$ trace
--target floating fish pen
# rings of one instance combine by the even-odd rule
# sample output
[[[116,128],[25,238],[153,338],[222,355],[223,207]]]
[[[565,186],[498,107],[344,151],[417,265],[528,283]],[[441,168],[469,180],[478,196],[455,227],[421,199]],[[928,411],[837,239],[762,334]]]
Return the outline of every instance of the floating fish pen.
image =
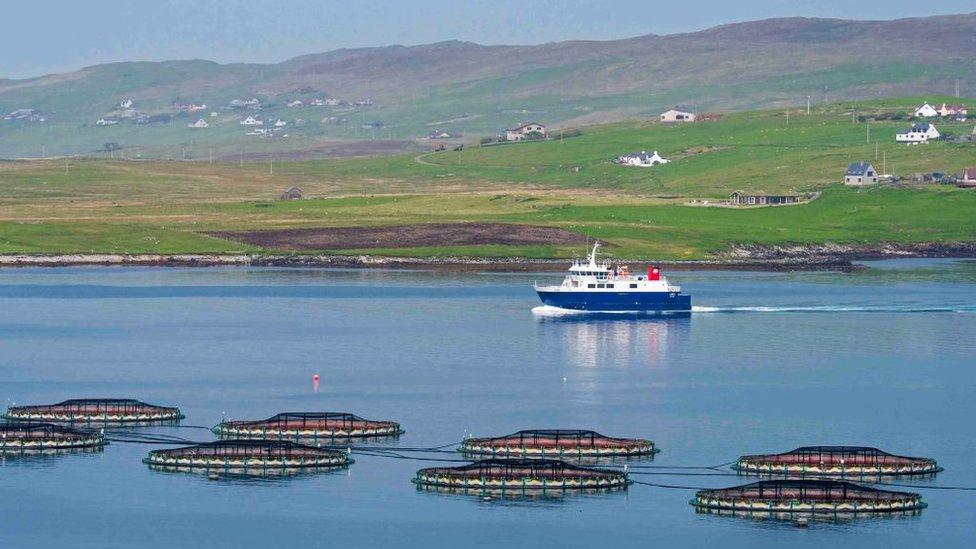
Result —
[[[463,441],[458,449],[462,453],[472,455],[507,457],[560,458],[593,458],[619,456],[634,457],[652,455],[658,451],[653,442],[645,439],[619,438],[606,436],[591,430],[523,430],[512,434],[491,438],[468,438]]]
[[[101,448],[104,444],[103,436],[99,431],[84,429],[78,429],[49,423],[14,421],[9,422],[0,422],[0,452],[7,453],[90,448]]]
[[[531,459],[495,459],[484,460],[458,467],[432,467],[419,470],[412,482],[421,487],[434,487],[463,490],[536,491],[596,490],[625,489],[631,482],[625,473],[617,470],[586,468],[555,460]]]
[[[845,446],[809,446],[778,454],[750,455],[739,458],[732,467],[740,473],[753,474],[802,476],[807,475],[836,476],[863,476],[918,475],[932,474],[942,471],[935,459],[892,455],[876,448]]]
[[[232,473],[274,473],[288,470],[325,469],[349,466],[353,461],[344,451],[311,446],[289,441],[255,440],[224,440],[171,449],[152,450],[143,461],[151,467],[164,470],[208,471]]]
[[[752,512],[791,513],[803,512],[818,513],[881,513],[915,511],[924,509],[927,505],[917,493],[890,491],[863,486],[844,481],[791,479],[793,480],[768,480],[731,488],[700,490],[690,503],[699,509]]]
[[[213,428],[213,433],[225,438],[275,440],[304,440],[378,437],[395,436],[403,432],[398,422],[384,420],[368,420],[350,413],[334,412],[309,412],[299,413],[293,412],[278,414],[265,420],[247,421],[225,421]]]
[[[184,417],[178,408],[153,405],[133,399],[71,399],[56,404],[42,405],[14,406],[9,408],[3,417],[7,419],[20,420],[77,423],[124,423],[129,424],[171,422],[179,421]]]

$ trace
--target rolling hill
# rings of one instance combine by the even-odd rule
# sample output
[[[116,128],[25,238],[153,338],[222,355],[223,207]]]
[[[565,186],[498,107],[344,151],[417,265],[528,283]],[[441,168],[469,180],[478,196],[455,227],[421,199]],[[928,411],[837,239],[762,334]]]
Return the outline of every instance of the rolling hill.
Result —
[[[437,128],[473,139],[530,118],[560,127],[648,117],[671,105],[682,104],[701,110],[727,110],[802,104],[811,95],[814,101],[875,98],[900,95],[953,94],[957,79],[965,94],[976,86],[976,13],[960,15],[880,21],[789,18],[725,25],[693,33],[644,36],[614,41],[571,41],[531,46],[487,46],[464,42],[341,50],[302,56],[275,64],[220,64],[202,60],[112,63],[26,80],[0,80],[0,112],[34,108],[45,121],[0,120],[0,157],[34,157],[43,155],[89,154],[115,142],[131,156],[162,158],[201,157],[212,153],[219,157],[266,151],[323,156],[336,153],[328,144],[336,141],[385,139],[385,149],[419,147],[411,141]],[[287,138],[248,137],[238,121],[247,114],[288,121]],[[286,107],[287,102],[330,96],[350,101],[369,97],[375,104],[358,107]],[[123,118],[117,102],[130,97],[136,110],[155,119],[145,125]],[[254,96],[263,100],[262,111],[223,109],[232,99]],[[174,102],[207,104],[209,108],[193,114],[176,114]],[[186,125],[203,116],[211,127],[193,130]],[[95,126],[98,118],[121,119],[115,126]],[[371,152],[367,146],[351,149],[356,154]]]

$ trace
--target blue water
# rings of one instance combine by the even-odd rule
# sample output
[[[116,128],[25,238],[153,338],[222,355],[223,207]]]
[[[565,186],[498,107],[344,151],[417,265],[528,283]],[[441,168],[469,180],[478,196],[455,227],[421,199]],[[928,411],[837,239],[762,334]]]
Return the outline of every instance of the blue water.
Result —
[[[211,426],[226,418],[263,418],[281,411],[334,410],[399,420],[408,432],[391,446],[434,446],[459,441],[465,434],[498,435],[525,428],[591,428],[610,435],[650,437],[662,449],[654,465],[714,465],[751,453],[782,451],[809,444],[854,444],[937,458],[946,471],[923,485],[976,487],[976,371],[976,262],[920,261],[878,262],[855,274],[817,273],[679,272],[670,276],[695,298],[696,313],[681,319],[538,314],[531,283],[559,280],[551,274],[517,275],[335,270],[86,268],[0,270],[0,397],[4,404],[51,402],[73,397],[130,397],[183,408],[186,426]],[[205,476],[153,472],[140,462],[150,446],[114,442],[101,453],[0,461],[0,547],[264,546],[415,547],[703,547],[866,547],[969,546],[976,537],[976,492],[919,489],[931,506],[918,516],[867,519],[797,528],[788,522],[696,514],[687,503],[694,491],[633,485],[628,492],[551,499],[483,502],[474,497],[418,492],[409,480],[426,462],[362,456],[347,471],[277,480],[208,480]],[[696,487],[732,486],[748,480],[722,476],[634,475],[636,481]],[[208,440],[205,429],[155,427],[155,431]],[[322,377],[318,393],[311,386],[314,373]]]

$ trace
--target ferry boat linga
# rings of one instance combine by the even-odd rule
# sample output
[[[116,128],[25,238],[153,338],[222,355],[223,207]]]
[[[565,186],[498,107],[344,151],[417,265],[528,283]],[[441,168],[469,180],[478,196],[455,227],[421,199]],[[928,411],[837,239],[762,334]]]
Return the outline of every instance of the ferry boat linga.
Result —
[[[632,312],[636,313],[691,312],[691,297],[682,293],[679,286],[671,285],[656,266],[650,266],[646,274],[634,274],[624,265],[613,266],[608,260],[597,261],[599,245],[597,241],[585,260],[577,259],[570,268],[568,274],[560,285],[546,286],[535,285],[535,290],[545,305],[572,310],[599,312]]]

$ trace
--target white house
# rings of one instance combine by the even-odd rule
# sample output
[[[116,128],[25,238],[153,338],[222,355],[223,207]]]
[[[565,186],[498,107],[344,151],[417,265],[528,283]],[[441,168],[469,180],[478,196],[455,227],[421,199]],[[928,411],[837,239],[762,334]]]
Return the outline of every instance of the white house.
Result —
[[[668,163],[670,161],[661,157],[657,151],[653,151],[653,153],[649,155],[646,151],[642,151],[639,153],[632,153],[618,157],[616,162],[621,165],[642,167],[646,167]]]
[[[911,144],[926,143],[930,140],[939,138],[941,134],[937,130],[934,125],[927,123],[918,123],[913,125],[910,129],[903,133],[896,134],[896,142],[901,142]]]
[[[108,126],[118,124],[118,120],[110,119],[100,118],[96,121],[96,125],[101,126]]]
[[[210,117],[213,118],[214,118],[218,117],[218,113],[217,111],[213,111],[210,113]]]
[[[189,129],[190,128],[207,128],[211,125],[205,120],[201,118],[202,119],[199,119],[195,122],[188,124]]]
[[[267,134],[268,130],[264,128],[257,128],[251,130],[245,133],[247,134],[244,135],[255,136],[262,136]]]
[[[118,105],[119,109],[127,109],[132,108],[133,104],[133,100],[129,99],[122,99]]]
[[[337,98],[331,97],[326,99],[325,100],[325,105],[328,106],[338,106],[341,104],[341,100]]]
[[[845,174],[844,184],[850,186],[859,186],[879,183],[879,178],[877,172],[869,162],[854,162],[849,165]]]
[[[287,106],[291,108],[296,108],[304,106],[303,105],[303,101],[299,100],[296,99],[288,103]],[[314,100],[313,103],[314,105]]]
[[[251,116],[249,116],[239,122],[241,125],[250,126],[261,126],[264,122]]]
[[[660,115],[660,121],[664,123],[685,122],[694,122],[697,116],[693,113],[672,109],[665,112]]]
[[[531,137],[544,138],[547,136],[547,131],[545,126],[541,124],[533,122],[520,124],[514,128],[508,129],[506,131],[506,141],[521,141]]]
[[[283,127],[287,125],[287,122],[283,120],[279,119],[278,118],[274,124],[274,126],[277,128]]]
[[[934,117],[939,116],[939,111],[934,107],[926,102],[923,105],[916,108],[914,114],[917,117]]]

